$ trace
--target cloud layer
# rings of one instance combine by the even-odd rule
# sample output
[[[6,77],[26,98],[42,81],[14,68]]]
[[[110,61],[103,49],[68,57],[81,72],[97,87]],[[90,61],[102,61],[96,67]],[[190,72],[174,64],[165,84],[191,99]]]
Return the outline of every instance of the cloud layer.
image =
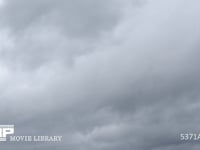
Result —
[[[1,144],[4,150],[18,149],[23,150],[27,149],[89,150],[170,150],[183,150],[190,149],[195,150],[199,148],[198,142],[181,142],[178,134],[186,132],[198,132],[200,120],[198,116],[200,108],[199,95],[200,85],[199,50],[200,22],[199,1],[177,0],[160,1],[156,0],[127,0],[123,1],[113,0],[92,1],[88,0],[83,1],[79,0],[36,0],[32,1],[22,0],[15,1],[11,0],[5,0],[0,2],[0,55],[0,116],[1,124],[15,124],[17,135],[63,135],[63,143],[30,143],[17,143],[11,144],[5,143]]]

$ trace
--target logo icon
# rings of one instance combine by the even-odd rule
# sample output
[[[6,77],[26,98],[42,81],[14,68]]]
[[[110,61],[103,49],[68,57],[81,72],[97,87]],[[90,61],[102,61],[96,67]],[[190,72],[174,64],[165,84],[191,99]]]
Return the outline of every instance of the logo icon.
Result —
[[[14,125],[0,125],[0,141],[6,141],[7,139],[7,135],[15,134],[14,133]]]

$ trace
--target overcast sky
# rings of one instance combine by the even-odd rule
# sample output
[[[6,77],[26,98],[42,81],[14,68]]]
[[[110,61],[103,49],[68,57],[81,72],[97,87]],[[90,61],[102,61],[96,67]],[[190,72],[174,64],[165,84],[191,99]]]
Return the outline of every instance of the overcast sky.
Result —
[[[0,0],[0,124],[15,124],[15,135],[63,135],[63,141],[59,143],[0,143],[0,147],[5,150],[84,150],[199,150],[200,142],[181,141],[178,134],[188,132],[200,132],[200,53],[200,0],[194,0],[62,0]]]

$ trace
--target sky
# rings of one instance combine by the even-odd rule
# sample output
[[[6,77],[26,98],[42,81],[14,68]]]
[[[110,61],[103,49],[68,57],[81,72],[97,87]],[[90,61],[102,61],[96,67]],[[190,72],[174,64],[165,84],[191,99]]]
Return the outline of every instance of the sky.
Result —
[[[194,0],[83,0],[0,0],[0,124],[15,124],[15,135],[59,135],[63,136],[62,142],[16,143],[0,143],[0,147],[5,150],[56,150],[161,150],[197,150],[200,146],[200,141],[180,141],[180,133],[200,133],[200,100],[200,58],[199,42],[200,36],[200,0]]]

